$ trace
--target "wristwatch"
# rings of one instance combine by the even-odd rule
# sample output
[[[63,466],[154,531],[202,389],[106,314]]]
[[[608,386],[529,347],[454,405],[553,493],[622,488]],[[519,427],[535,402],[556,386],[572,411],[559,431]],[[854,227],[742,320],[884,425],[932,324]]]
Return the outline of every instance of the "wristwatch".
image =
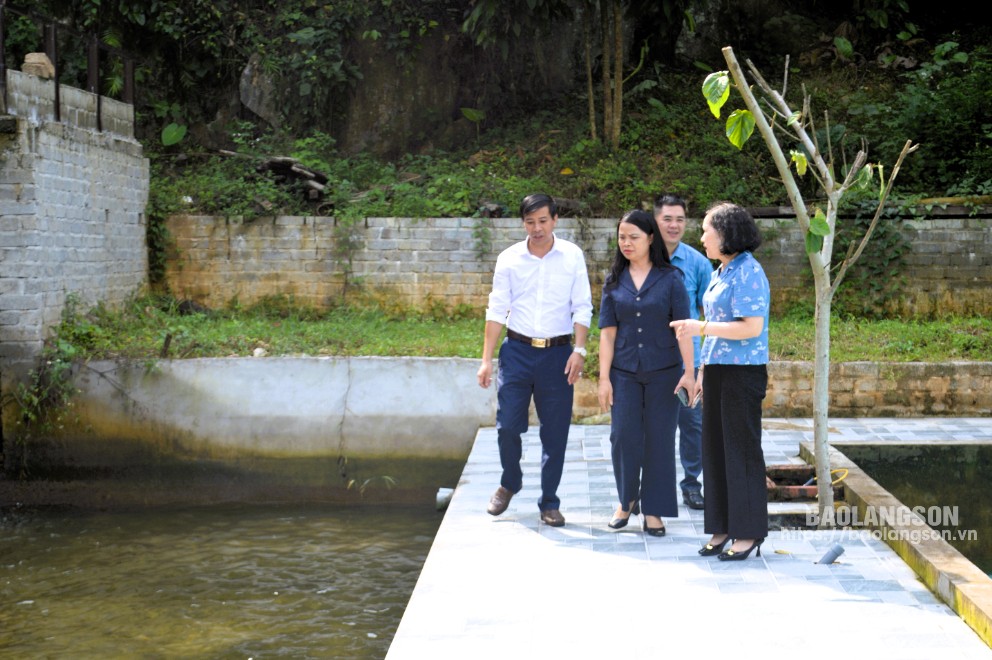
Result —
[[[573,352],[580,354],[584,359],[587,355],[587,351],[585,347],[581,347],[577,346],[573,348]]]

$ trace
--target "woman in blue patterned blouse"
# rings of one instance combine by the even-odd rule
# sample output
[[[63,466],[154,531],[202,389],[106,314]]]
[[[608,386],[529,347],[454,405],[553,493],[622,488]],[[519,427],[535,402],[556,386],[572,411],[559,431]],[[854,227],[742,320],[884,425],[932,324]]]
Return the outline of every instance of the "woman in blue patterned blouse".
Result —
[[[717,555],[720,560],[744,560],[756,549],[760,558],[760,546],[766,536],[768,523],[765,461],[761,446],[761,426],[762,404],[767,389],[769,283],[761,266],[751,253],[761,245],[760,232],[751,215],[739,205],[721,202],[711,207],[705,215],[701,240],[708,258],[719,261],[704,296],[704,321],[690,320],[671,322],[679,337],[703,335],[700,372],[694,388],[703,400],[703,470],[706,493],[703,529],[712,536],[699,553],[704,556]]]

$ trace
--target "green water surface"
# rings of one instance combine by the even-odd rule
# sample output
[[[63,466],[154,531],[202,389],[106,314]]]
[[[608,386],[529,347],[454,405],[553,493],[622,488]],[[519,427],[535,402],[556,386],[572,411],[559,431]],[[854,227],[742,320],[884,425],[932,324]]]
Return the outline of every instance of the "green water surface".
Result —
[[[129,512],[6,511],[0,515],[0,658],[384,658],[439,525],[443,514],[428,506],[272,506],[240,504]]]

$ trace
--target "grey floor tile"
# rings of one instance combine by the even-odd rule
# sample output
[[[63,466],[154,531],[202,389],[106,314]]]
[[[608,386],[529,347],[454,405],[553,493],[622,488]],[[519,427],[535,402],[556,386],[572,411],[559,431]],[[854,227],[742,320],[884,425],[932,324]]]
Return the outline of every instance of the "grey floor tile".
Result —
[[[485,506],[501,475],[494,429],[480,429],[459,485],[386,660],[438,659],[514,655],[570,657],[598,657],[617,654],[617,644],[598,632],[622,625],[633,631],[656,628],[662,611],[672,634],[684,639],[706,640],[713,636],[712,620],[688,614],[716,604],[739,613],[740,621],[722,620],[720,636],[735,640],[735,648],[768,656],[768,639],[775,639],[774,655],[784,657],[849,658],[992,658],[992,652],[950,607],[940,601],[884,542],[858,536],[838,537],[836,532],[771,531],[759,557],[731,563],[698,556],[698,548],[706,541],[701,513],[680,506],[678,517],[666,518],[669,534],[661,539],[644,537],[638,516],[620,533],[605,527],[617,502],[609,454],[609,426],[573,427],[560,496],[568,525],[552,529],[538,522],[540,444],[535,427],[525,437],[525,486],[502,517],[486,516]],[[963,441],[992,441],[992,422],[979,419],[831,419],[831,442],[899,441],[938,442],[952,436]],[[768,463],[798,463],[798,443],[813,440],[811,419],[765,419],[762,442]],[[625,635],[622,654],[633,659],[659,657],[652,635]],[[627,592],[643,599],[657,593],[658,607],[619,611],[617,582],[610,577],[620,575]],[[830,622],[835,648],[810,646],[810,624],[817,621]],[[815,562],[837,541],[846,548],[836,564],[820,565]],[[553,641],[541,636],[549,627],[557,631]]]

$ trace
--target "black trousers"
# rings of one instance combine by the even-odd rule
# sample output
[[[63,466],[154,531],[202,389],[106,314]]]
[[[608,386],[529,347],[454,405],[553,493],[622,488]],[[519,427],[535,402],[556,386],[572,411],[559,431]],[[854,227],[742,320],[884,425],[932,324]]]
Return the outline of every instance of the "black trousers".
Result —
[[[767,365],[729,365],[713,364],[704,366],[703,393],[702,454],[705,491],[704,531],[709,534],[728,534],[731,538],[752,539],[765,538],[768,530],[768,516],[765,462],[761,446],[761,406],[767,390]]]

